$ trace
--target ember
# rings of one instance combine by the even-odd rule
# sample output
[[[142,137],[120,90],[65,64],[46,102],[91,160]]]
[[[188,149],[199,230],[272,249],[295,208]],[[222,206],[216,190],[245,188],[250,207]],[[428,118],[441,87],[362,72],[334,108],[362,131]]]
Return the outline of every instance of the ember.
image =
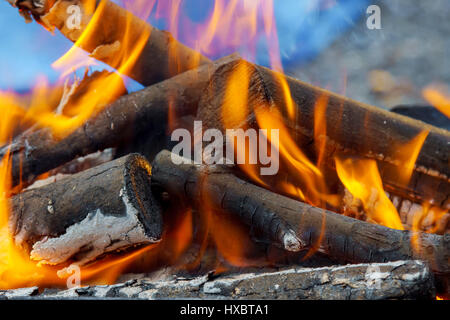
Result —
[[[75,45],[51,66],[60,72],[60,80],[52,85],[42,78],[29,94],[0,91],[0,103],[5,111],[0,121],[0,285],[0,297],[56,296],[122,297],[144,299],[186,298],[287,299],[434,299],[448,296],[450,269],[450,207],[449,132],[416,120],[373,107],[292,78],[284,73],[273,1],[250,2],[216,0],[207,21],[197,25],[180,18],[181,1],[126,1],[123,7],[109,0],[63,0],[53,1],[7,0],[28,20],[34,20],[51,32],[57,30]],[[448,116],[448,97],[434,86],[423,90],[424,99]],[[238,53],[226,56],[215,51],[217,45],[236,47],[243,33],[250,39],[244,60]],[[203,32],[193,49],[177,41],[179,29],[189,27]],[[170,34],[147,23],[150,14],[168,12]],[[262,37],[268,44],[269,67],[252,63]],[[215,311],[187,305],[183,313],[212,315]],[[130,79],[146,87],[141,91],[128,93]],[[107,70],[89,72],[89,68],[107,66]],[[86,69],[81,78],[74,71]],[[223,58],[210,60],[217,53]],[[322,10],[332,10],[330,3]]]

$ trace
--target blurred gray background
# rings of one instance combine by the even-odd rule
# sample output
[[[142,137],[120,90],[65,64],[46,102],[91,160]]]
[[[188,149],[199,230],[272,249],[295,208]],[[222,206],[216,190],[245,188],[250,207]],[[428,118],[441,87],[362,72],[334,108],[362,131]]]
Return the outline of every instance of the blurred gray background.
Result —
[[[319,85],[337,93],[344,94],[350,98],[381,107],[388,108],[401,104],[426,104],[421,93],[423,88],[431,84],[439,84],[448,90],[450,86],[450,0],[385,0],[371,2],[381,7],[381,30],[369,30],[366,25],[366,19],[369,15],[365,14],[353,28],[336,38],[329,48],[323,51],[308,64],[287,69],[288,73],[304,81]]]

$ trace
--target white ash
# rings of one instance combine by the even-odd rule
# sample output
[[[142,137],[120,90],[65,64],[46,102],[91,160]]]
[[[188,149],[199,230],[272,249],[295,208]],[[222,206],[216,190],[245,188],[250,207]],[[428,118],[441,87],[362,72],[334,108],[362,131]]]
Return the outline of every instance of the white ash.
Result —
[[[425,298],[433,298],[432,289],[432,277],[426,265],[420,261],[397,261],[397,262],[365,264],[317,268],[300,268],[296,267],[281,271],[273,272],[248,273],[235,275],[224,275],[214,279],[208,274],[193,279],[177,278],[170,280],[143,278],[133,280],[109,286],[104,285],[75,288],[57,292],[53,291],[44,292],[36,298],[67,299],[79,297],[101,299],[109,298],[142,299],[166,299],[170,298],[181,299],[187,298],[192,299],[314,299],[391,299],[407,297],[423,296]],[[370,278],[376,278],[380,287],[374,286],[373,281],[367,281],[367,272]],[[24,297],[37,294],[34,290],[24,291]],[[355,274],[353,279],[345,279],[346,272],[351,272]],[[18,292],[9,295],[13,298],[18,298]],[[0,299],[6,292],[0,292]],[[422,292],[420,288],[425,288],[426,292]],[[375,270],[382,270],[387,272],[379,272]],[[332,296],[336,291],[338,296]]]
[[[64,235],[54,238],[47,238],[35,243],[30,254],[31,259],[39,261],[42,264],[49,264],[53,265],[63,263],[79,252],[84,248],[90,248],[90,251],[86,252],[82,260],[76,262],[79,266],[93,260],[102,254],[133,245],[147,243],[154,243],[159,240],[147,236],[143,226],[137,217],[138,213],[137,209],[132,206],[124,189],[122,189],[120,195],[125,205],[126,216],[116,216],[105,214],[100,210],[89,213],[86,218],[82,221],[69,227]]]
[[[22,288],[11,290],[0,290],[0,297],[4,296],[5,297],[9,299],[32,296],[37,295],[39,291],[39,287],[31,287],[27,288]]]
[[[298,238],[293,230],[290,230],[290,232],[286,233],[283,238],[283,242],[285,250],[293,252],[297,252],[304,248],[304,245],[300,239]]]
[[[59,104],[57,108],[56,109],[55,113],[59,115],[62,115],[64,110],[68,103],[70,99],[73,95],[77,89],[81,81],[75,74],[74,78],[74,82],[70,85],[69,84],[69,79],[66,79],[65,84],[64,82],[63,94]]]

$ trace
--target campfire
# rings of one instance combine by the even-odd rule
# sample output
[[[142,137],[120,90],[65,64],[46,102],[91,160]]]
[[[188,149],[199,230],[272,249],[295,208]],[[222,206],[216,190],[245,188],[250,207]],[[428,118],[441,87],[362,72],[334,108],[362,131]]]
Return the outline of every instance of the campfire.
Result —
[[[121,297],[141,299],[191,298],[280,299],[432,299],[448,297],[450,266],[450,207],[449,131],[341,96],[286,75],[281,65],[272,0],[241,7],[237,1],[217,1],[195,47],[190,48],[177,40],[180,7],[171,2],[169,32],[160,30],[146,22],[151,12],[165,5],[151,1],[129,1],[125,7],[108,0],[8,0],[28,22],[38,23],[50,32],[59,32],[74,43],[73,47],[52,65],[62,76],[56,85],[43,80],[28,94],[0,91],[2,114],[0,126],[0,296],[11,298]],[[255,51],[260,33],[268,40],[270,67],[261,66],[238,54],[222,54],[213,50],[246,35]],[[448,115],[448,98],[430,86],[424,94],[431,103]],[[82,77],[73,76],[74,71],[94,66],[101,62],[110,67],[102,71],[86,71]],[[129,93],[126,85],[132,80],[145,88]]]

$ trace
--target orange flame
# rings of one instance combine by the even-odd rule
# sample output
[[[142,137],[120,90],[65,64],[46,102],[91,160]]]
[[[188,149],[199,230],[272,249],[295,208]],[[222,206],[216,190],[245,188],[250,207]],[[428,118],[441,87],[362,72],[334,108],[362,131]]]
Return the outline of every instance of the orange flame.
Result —
[[[112,63],[118,70],[114,73],[96,73],[94,77],[89,77],[85,82],[77,80],[68,88],[68,80],[63,80],[72,72],[79,68],[97,64],[95,60],[88,57],[79,49],[93,37],[100,24],[100,19],[108,19],[104,15],[106,1],[101,1],[95,10],[95,1],[83,1],[84,9],[93,14],[88,24],[74,45],[66,54],[53,64],[54,68],[62,72],[60,82],[57,87],[50,87],[45,79],[41,78],[29,96],[0,91],[0,105],[4,114],[0,119],[0,144],[8,143],[19,129],[42,127],[51,129],[56,138],[63,138],[72,132],[124,92],[123,80],[121,74],[127,73],[136,61],[149,37],[151,29],[141,31],[138,38],[132,37],[130,25],[131,17],[130,12],[120,43],[119,49],[114,56]],[[11,166],[8,154],[0,163],[0,288],[5,289],[36,285],[52,285],[65,286],[66,273],[54,267],[37,265],[36,261],[31,261],[27,253],[15,246],[13,237],[8,228],[8,223],[10,210],[9,199],[11,191]],[[100,283],[112,283],[126,266],[139,255],[153,247],[149,246],[132,253],[110,258],[90,266],[81,268],[81,279],[95,278]],[[148,16],[151,10],[146,1],[133,2],[133,9]],[[74,98],[72,90],[84,85]],[[64,92],[60,83],[66,81]]]
[[[51,129],[56,138],[63,138],[73,132],[95,114],[100,111],[109,103],[125,92],[122,75],[127,73],[132,68],[143,49],[150,35],[151,29],[142,30],[137,40],[131,30],[131,12],[127,16],[126,26],[116,52],[113,56],[111,63],[118,70],[113,73],[98,73],[95,77],[91,77],[83,83],[84,87],[75,96],[73,96],[81,82],[76,79],[70,88],[66,87],[59,106],[49,103],[49,97],[59,93],[59,99],[61,99],[61,90],[51,89],[47,83],[46,79],[39,79],[29,102],[23,102],[20,96],[6,92],[0,92],[0,104],[7,113],[0,121],[1,126],[0,133],[0,143],[4,143],[14,132],[18,125],[25,123]],[[85,67],[97,64],[93,59],[86,56],[80,48],[90,41],[97,33],[102,19],[106,19],[105,12],[106,1],[101,1],[85,29],[74,45],[68,52],[52,65],[56,69],[62,72],[60,82],[64,82],[64,78],[81,66]],[[151,10],[143,1],[135,3],[133,8],[149,15]],[[85,10],[93,11],[95,1],[85,1],[83,5]],[[69,80],[65,80],[67,86]],[[72,96],[73,101],[69,101]]]
[[[249,235],[247,228],[237,219],[232,216],[214,210],[211,200],[211,196],[207,190],[203,190],[202,200],[201,217],[203,221],[203,241],[201,250],[196,262],[198,264],[205,251],[209,238],[218,252],[228,264],[238,267],[263,266],[264,262],[250,257],[250,253],[255,252],[255,246]],[[225,271],[226,266],[220,266],[215,272]],[[206,177],[203,181],[206,183]],[[218,260],[217,263],[221,264]]]
[[[250,81],[249,74],[246,63],[239,63],[236,69],[230,76],[227,82],[226,90],[222,108],[221,107],[222,117],[224,123],[224,127],[228,129],[240,128],[245,121],[248,115],[248,93]]]
[[[270,64],[284,100],[282,105],[270,109],[266,106],[256,106],[254,110],[249,110],[248,97],[249,75],[244,64],[239,65],[227,81],[225,99],[221,110],[225,128],[240,127],[250,111],[254,111],[259,127],[268,131],[279,130],[279,141],[272,140],[270,135],[266,138],[276,147],[284,163],[288,164],[287,173],[290,181],[281,181],[277,187],[290,196],[320,207],[338,206],[341,198],[329,192],[322,166],[324,161],[327,129],[325,124],[328,96],[320,96],[316,103],[314,117],[314,136],[317,158],[316,164],[301,150],[292,136],[282,114],[286,114],[289,121],[295,121],[298,116],[298,109],[291,95],[289,84],[283,73],[274,18],[273,0],[263,1],[245,1],[245,10],[237,16],[238,0],[216,0],[210,17],[202,27],[205,31],[197,41],[195,48],[205,53],[213,53],[216,42],[240,43],[243,34],[248,38],[254,52],[260,35],[258,24],[262,15],[263,30],[269,44]],[[72,132],[119,95],[123,86],[122,74],[127,74],[136,61],[150,36],[151,28],[142,30],[138,38],[134,37],[128,20],[121,39],[111,49],[118,49],[111,62],[118,72],[103,75],[91,80],[83,94],[74,103],[57,106],[49,103],[49,96],[61,96],[61,90],[50,88],[46,81],[41,80],[34,90],[31,102],[9,92],[0,92],[0,102],[4,112],[0,120],[0,144],[9,141],[17,127],[25,123],[50,128],[57,137],[64,137]],[[10,164],[8,155],[0,164],[0,289],[45,284],[64,285],[67,274],[65,269],[59,271],[53,267],[36,265],[26,253],[15,247],[13,238],[8,229],[10,183]],[[403,229],[398,213],[383,190],[383,185],[376,161],[337,158],[335,159],[337,173],[341,181],[353,196],[361,200],[371,220],[392,228]],[[192,211],[188,210],[180,219],[173,229],[166,233],[160,244],[148,246],[120,256],[112,256],[81,269],[82,279],[101,284],[113,283],[128,265],[144,254],[157,261],[163,255],[170,255],[169,263],[176,263],[193,241]],[[219,254],[230,264],[243,267],[262,264],[248,257],[253,245],[245,228],[231,219],[224,219],[211,208],[209,195],[205,195],[202,220],[205,229],[201,240],[200,259],[211,239]],[[105,16],[106,1],[101,1],[94,12],[95,0],[86,0],[87,10],[93,14],[88,24],[72,48],[53,65],[65,77],[78,68],[96,65],[97,61],[88,57],[81,50],[99,30],[100,20],[109,18]],[[395,158],[402,164],[402,169],[398,171],[399,182],[406,184],[410,178],[417,158],[428,133],[423,132],[410,142],[398,147]],[[432,220],[429,231],[436,230],[438,222],[447,212],[424,206],[424,212],[414,217],[413,229],[417,230],[428,219]],[[186,27],[180,21],[181,0],[171,0],[170,8],[169,30],[176,38],[180,29]],[[426,88],[424,97],[449,117],[449,98],[438,91]],[[131,9],[147,17],[153,9],[155,1],[137,0]],[[253,180],[267,187],[271,184],[257,174],[256,166],[244,164],[242,168]],[[324,214],[321,234],[305,258],[310,256],[320,247],[326,223]],[[172,127],[176,117],[173,106],[169,102],[170,112],[169,120]],[[175,46],[169,48],[169,54],[176,57]],[[167,2],[159,1],[159,6]],[[175,63],[171,68],[179,68]],[[247,148],[243,144],[237,148]]]
[[[300,150],[295,141],[291,136],[288,128],[284,125],[282,116],[279,111],[275,109],[269,110],[266,108],[258,108],[254,110],[260,128],[269,130],[279,130],[279,141],[270,141],[279,151],[280,157],[289,164],[288,168],[291,178],[295,178],[298,184],[293,187],[288,187],[285,192],[292,194],[292,190],[297,190],[295,193],[303,195],[308,203],[318,206],[328,203],[336,205],[336,198],[328,193],[323,174],[319,168],[311,162],[311,160]]]
[[[35,263],[31,261],[28,255],[15,247],[14,241],[9,231],[9,218],[10,206],[8,197],[11,186],[9,153],[0,163],[0,288],[5,289],[9,289],[31,285],[44,279],[48,275],[47,270],[38,268]]]
[[[429,86],[423,90],[423,95],[425,99],[426,100],[433,106],[448,117],[450,118],[450,96],[447,95],[438,89],[431,86]]]
[[[397,171],[397,175],[399,183],[403,185],[407,185],[410,180],[418,157],[424,143],[430,131],[422,131],[418,135],[408,142],[396,148],[394,157],[399,164]]]
[[[173,244],[173,251],[172,255],[173,261],[176,261],[186,250],[192,242],[193,232],[192,211],[190,208],[185,214],[181,216],[181,220],[176,226],[172,234],[170,234],[171,241]]]
[[[316,144],[316,148],[318,155],[317,166],[320,168],[322,165],[323,159],[325,155],[327,138],[326,133],[327,128],[326,127],[326,112],[328,101],[328,96],[322,94],[318,99],[315,106],[314,119],[314,139]]]
[[[378,169],[377,164],[375,160],[357,159],[343,159],[336,156],[336,168],[338,176],[344,185],[350,192],[353,196],[361,200],[370,219],[385,226],[396,229],[403,230],[403,226],[399,216],[395,207],[389,199],[384,191],[382,181]]]

